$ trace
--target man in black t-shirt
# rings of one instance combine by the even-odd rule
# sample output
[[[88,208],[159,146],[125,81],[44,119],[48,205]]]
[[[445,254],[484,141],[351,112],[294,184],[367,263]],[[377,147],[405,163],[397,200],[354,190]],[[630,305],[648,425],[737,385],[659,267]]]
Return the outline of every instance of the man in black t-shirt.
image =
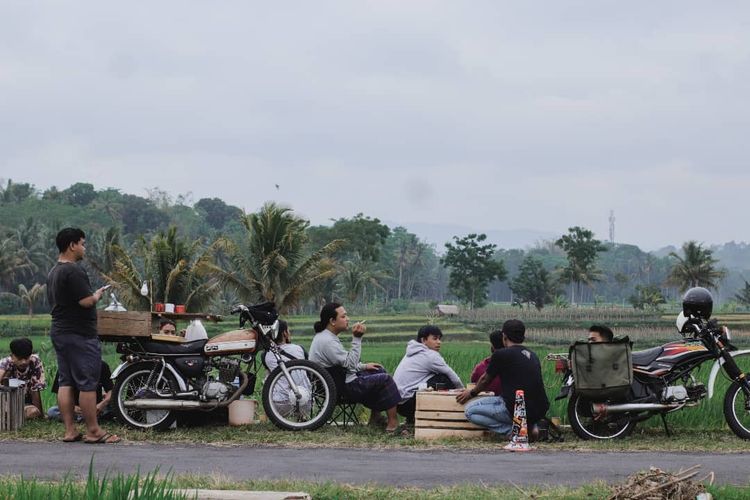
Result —
[[[101,363],[100,377],[96,391],[96,405],[98,420],[111,420],[113,416],[110,405],[113,386],[110,367],[103,359]],[[80,423],[83,419],[79,404],[79,396],[78,391],[74,391],[74,405],[75,421]],[[47,413],[49,419],[61,421],[61,414],[58,406],[51,406]],[[57,394],[59,387],[59,374],[57,372],[50,392]]]
[[[100,288],[93,292],[86,271],[78,264],[85,256],[85,233],[76,228],[64,228],[56,235],[56,244],[60,252],[56,265],[50,270],[47,280],[47,295],[52,317],[50,337],[57,356],[59,380],[58,404],[65,429],[64,442],[82,441],[90,443],[117,443],[120,438],[103,430],[98,424],[96,403],[96,389],[99,382],[101,365],[101,348],[97,333],[97,319],[96,306],[106,287]],[[85,437],[75,428],[74,391],[79,391],[79,406],[87,428]]]
[[[525,325],[519,320],[508,320],[502,326],[503,349],[495,350],[485,373],[478,381],[475,388],[464,391],[455,398],[460,404],[465,404],[465,414],[468,420],[501,435],[506,435],[511,431],[516,390],[524,390],[527,418],[529,429],[541,418],[545,416],[549,406],[542,378],[540,362],[535,353],[522,345],[525,337]],[[493,379],[499,375],[502,382],[501,397],[484,397],[468,402],[488,387]]]

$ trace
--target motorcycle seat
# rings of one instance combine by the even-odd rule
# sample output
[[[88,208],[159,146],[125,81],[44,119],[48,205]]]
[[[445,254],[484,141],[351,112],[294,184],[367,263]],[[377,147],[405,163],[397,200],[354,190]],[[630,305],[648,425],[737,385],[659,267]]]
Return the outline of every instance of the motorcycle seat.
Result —
[[[634,365],[645,366],[649,365],[660,356],[663,352],[664,348],[660,346],[649,349],[632,353],[632,361]]]
[[[207,341],[205,338],[200,340],[180,343],[164,342],[152,340],[145,340],[141,342],[141,344],[144,350],[150,353],[169,355],[190,355],[203,353],[204,347]]]

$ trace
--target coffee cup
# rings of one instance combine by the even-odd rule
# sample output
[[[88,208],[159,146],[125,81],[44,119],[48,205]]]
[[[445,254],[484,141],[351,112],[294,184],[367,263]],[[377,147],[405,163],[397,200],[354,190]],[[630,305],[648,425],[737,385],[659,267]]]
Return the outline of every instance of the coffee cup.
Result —
[[[171,303],[165,303],[164,306],[164,312],[169,313],[174,313],[175,311],[175,304]]]

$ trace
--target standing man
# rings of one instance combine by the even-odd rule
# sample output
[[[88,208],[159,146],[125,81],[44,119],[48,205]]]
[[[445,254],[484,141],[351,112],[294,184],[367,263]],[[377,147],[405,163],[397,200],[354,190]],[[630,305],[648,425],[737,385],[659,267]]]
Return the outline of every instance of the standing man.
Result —
[[[522,345],[525,338],[525,325],[519,320],[512,319],[505,322],[501,328],[504,349],[495,350],[485,373],[479,380],[474,389],[464,391],[455,398],[459,403],[464,404],[488,387],[495,376],[499,375],[502,382],[501,397],[483,397],[470,402],[465,407],[465,415],[469,421],[487,428],[503,437],[511,431],[514,409],[516,389],[524,389],[529,435],[534,436],[533,427],[539,419],[545,416],[549,406],[542,377],[540,362],[535,353]]]
[[[80,441],[106,444],[119,442],[120,438],[103,430],[97,421],[97,386],[99,382],[101,366],[101,348],[97,333],[97,320],[96,305],[107,287],[100,288],[92,293],[88,275],[78,263],[85,257],[85,233],[79,228],[64,228],[57,234],[56,242],[59,252],[58,261],[49,273],[47,280],[47,295],[52,317],[50,336],[57,355],[59,383],[57,398],[61,416],[65,427],[64,442]],[[74,407],[75,401],[74,394],[77,390],[79,394],[79,405],[86,428],[85,437],[76,430]]]

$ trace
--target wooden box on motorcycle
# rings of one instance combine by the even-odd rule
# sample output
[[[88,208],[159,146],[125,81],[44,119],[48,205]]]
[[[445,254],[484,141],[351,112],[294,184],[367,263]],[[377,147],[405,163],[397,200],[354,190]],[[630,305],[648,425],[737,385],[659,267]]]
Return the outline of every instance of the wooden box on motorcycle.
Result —
[[[576,342],[569,348],[569,355],[574,381],[574,390],[589,399],[602,401],[623,396],[627,393],[633,380],[632,353],[632,344],[628,337],[610,342],[593,343],[589,342]]]
[[[204,351],[208,356],[233,354],[252,353],[256,351],[257,337],[257,332],[252,329],[243,329],[241,330],[235,330],[223,333],[208,340],[204,348]]]

